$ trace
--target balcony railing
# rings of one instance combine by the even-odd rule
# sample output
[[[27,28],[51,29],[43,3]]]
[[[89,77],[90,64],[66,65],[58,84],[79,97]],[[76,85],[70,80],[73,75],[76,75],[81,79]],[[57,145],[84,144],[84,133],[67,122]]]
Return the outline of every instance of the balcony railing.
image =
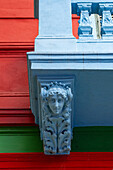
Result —
[[[85,38],[89,39],[93,39],[94,38],[93,33],[93,29],[95,29],[91,26],[93,25],[91,21],[91,14],[97,14],[102,18],[101,21],[101,35],[102,39],[113,39],[113,22],[112,18],[113,10],[113,0],[108,1],[104,0],[93,0],[89,2],[88,0],[72,0],[72,9],[73,13],[74,13],[80,16],[79,26],[78,30],[79,38],[81,39],[85,39]],[[98,28],[100,24],[100,20],[98,20]]]

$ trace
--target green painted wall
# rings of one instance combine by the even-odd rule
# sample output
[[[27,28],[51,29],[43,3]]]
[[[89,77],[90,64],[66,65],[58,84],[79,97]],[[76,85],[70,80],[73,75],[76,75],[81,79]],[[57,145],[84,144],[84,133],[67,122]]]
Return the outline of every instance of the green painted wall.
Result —
[[[74,135],[72,142],[72,152],[113,152],[113,127],[81,127],[77,128],[74,128],[73,135],[74,133],[73,137]]]
[[[41,152],[43,151],[42,146],[42,141],[40,140],[39,129],[36,127],[30,127],[23,126],[25,127],[0,127],[0,153],[5,153],[22,152]]]
[[[35,127],[29,127],[23,126],[25,127],[0,127],[0,153],[22,152],[43,152],[43,145],[41,139],[40,141],[40,136],[38,127],[34,126]],[[73,132],[72,149],[71,151],[74,152],[113,152],[113,127],[76,127],[78,128],[74,128]]]

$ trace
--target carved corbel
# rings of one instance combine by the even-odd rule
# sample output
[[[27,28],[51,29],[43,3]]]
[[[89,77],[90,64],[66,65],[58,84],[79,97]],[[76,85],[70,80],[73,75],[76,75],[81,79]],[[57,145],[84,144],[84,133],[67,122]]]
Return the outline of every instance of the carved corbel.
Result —
[[[43,142],[44,149],[44,153],[50,155],[54,155],[69,154],[71,149],[71,139],[72,135],[71,122],[71,101],[73,96],[71,90],[71,88],[64,84],[56,82],[51,82],[50,84],[42,88],[41,89],[41,117],[42,123],[41,121],[42,126],[41,131]]]
[[[92,30],[90,18],[89,16],[91,15],[92,3],[77,3],[77,14],[80,15],[79,27],[78,30],[79,38],[91,38],[93,37],[92,32]]]
[[[102,23],[101,32],[102,38],[107,39],[111,39],[112,38],[113,40],[113,22],[112,18],[113,8],[113,3],[101,3],[99,4],[100,8],[100,15],[102,15]]]

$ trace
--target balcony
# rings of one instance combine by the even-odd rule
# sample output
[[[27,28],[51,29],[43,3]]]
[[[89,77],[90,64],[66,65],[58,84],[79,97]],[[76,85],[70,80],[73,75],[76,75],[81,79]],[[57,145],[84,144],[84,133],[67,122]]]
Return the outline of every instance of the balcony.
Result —
[[[72,13],[77,14],[79,17],[80,15],[79,27],[78,29],[79,39],[95,39],[95,33],[99,39],[101,38],[104,40],[109,40],[113,39],[113,22],[112,18],[113,10],[113,0],[109,1],[102,0],[98,1],[99,0],[93,0],[89,2],[88,0],[83,1],[79,0],[72,0]],[[91,16],[93,15],[91,14],[97,14],[95,15]],[[100,17],[101,19],[101,24],[100,21]]]

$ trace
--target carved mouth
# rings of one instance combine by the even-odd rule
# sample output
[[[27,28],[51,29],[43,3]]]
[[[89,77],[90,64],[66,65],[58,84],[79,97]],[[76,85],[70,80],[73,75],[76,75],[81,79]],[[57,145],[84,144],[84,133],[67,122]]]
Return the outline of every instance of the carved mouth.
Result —
[[[62,111],[58,111],[60,110],[56,108],[55,110],[54,108],[54,113],[57,114],[58,114]]]
[[[53,111],[58,114],[60,112],[56,109]]]

